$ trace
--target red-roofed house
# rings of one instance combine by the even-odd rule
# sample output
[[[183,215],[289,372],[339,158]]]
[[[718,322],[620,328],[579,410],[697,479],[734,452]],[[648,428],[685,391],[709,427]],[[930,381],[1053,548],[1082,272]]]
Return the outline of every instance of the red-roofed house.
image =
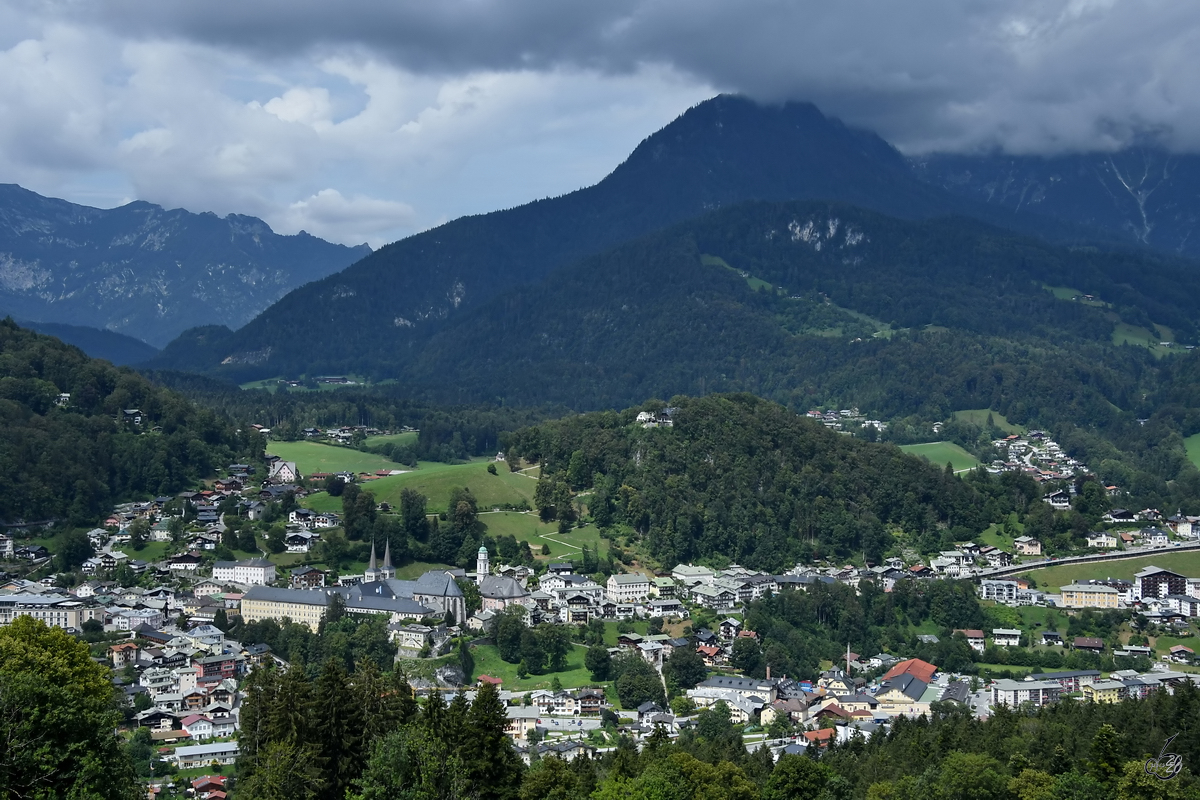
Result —
[[[836,730],[831,728],[812,731],[807,731],[803,733],[804,738],[811,744],[815,744],[822,748],[828,747],[836,735]]]
[[[130,642],[120,643],[109,648],[111,660],[114,667],[119,667],[129,664],[136,664],[140,648],[136,643]]]
[[[895,664],[881,679],[886,680],[902,675],[908,674],[927,684],[931,682],[938,668],[934,665],[919,659],[909,659]]]
[[[181,722],[182,727],[189,735],[193,740],[200,740],[210,738],[214,735],[212,722],[208,717],[201,715],[191,715],[184,718]]]
[[[696,652],[700,654],[706,666],[717,666],[724,662],[723,652],[720,647],[713,645],[699,645]]]
[[[502,683],[502,679],[486,675],[480,675],[477,680],[477,685],[481,686],[485,684],[490,684],[499,687]]]
[[[1182,663],[1189,663],[1194,657],[1194,652],[1192,649],[1182,645],[1177,645],[1170,648],[1169,653],[1172,660]]]
[[[986,645],[986,641],[983,631],[974,629],[956,629],[955,633],[963,633],[966,638],[969,645],[972,649],[978,652],[984,652]]]

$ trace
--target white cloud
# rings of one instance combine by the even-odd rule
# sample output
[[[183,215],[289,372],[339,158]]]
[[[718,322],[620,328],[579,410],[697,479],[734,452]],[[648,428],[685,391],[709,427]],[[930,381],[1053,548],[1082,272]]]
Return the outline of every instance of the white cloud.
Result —
[[[401,202],[358,196],[347,198],[335,189],[326,188],[306,199],[291,204],[283,214],[277,218],[273,226],[285,230],[304,230],[315,236],[368,243],[375,249],[398,237],[380,235],[385,233],[401,231],[411,226],[414,212],[411,206]]]

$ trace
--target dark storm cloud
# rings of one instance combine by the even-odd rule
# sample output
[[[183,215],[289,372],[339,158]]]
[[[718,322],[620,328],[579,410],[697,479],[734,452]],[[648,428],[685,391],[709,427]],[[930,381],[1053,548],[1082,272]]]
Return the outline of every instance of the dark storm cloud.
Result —
[[[1114,146],[1150,130],[1178,148],[1200,144],[1200,104],[1194,91],[1200,5],[1142,0],[1062,0],[987,2],[976,0],[841,0],[834,2],[659,0],[569,3],[540,0],[441,0],[437,2],[264,2],[152,3],[111,0],[70,8],[72,14],[86,13],[126,35],[179,38],[274,58],[359,47],[413,72],[444,75],[479,70],[546,70],[566,67],[627,74],[646,64],[664,64],[713,86],[767,100],[806,99],[851,121],[872,127],[910,150],[1001,146],[1022,151]]]

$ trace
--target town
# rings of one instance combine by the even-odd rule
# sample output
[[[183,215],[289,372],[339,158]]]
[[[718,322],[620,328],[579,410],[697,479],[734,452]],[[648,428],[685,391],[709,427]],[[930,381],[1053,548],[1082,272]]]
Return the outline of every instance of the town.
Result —
[[[1150,564],[1130,578],[1081,578],[1056,587],[1037,582],[1038,570],[1117,556],[1188,551],[1197,546],[1200,518],[1113,509],[1087,543],[1095,554],[1050,561],[1030,536],[1013,536],[1011,550],[969,541],[921,560],[889,555],[881,564],[800,564],[780,575],[729,565],[719,568],[681,562],[668,571],[617,570],[605,576],[577,561],[537,558],[531,563],[500,563],[486,546],[479,546],[473,570],[441,567],[400,579],[389,542],[372,542],[364,571],[348,575],[309,563],[285,569],[271,559],[282,552],[309,561],[322,552],[322,537],[341,534],[339,514],[304,508],[305,487],[365,482],[380,475],[348,472],[302,475],[296,463],[268,455],[261,467],[234,463],[202,490],[121,505],[83,537],[89,553],[72,572],[54,571],[62,558],[26,536],[0,535],[0,558],[11,572],[0,579],[0,627],[27,616],[87,639],[94,655],[107,663],[128,707],[127,731],[148,737],[155,785],[192,783],[201,796],[219,796],[228,768],[236,762],[245,681],[255,669],[288,670],[293,654],[235,634],[299,624],[316,636],[334,619],[377,620],[384,629],[393,667],[406,673],[417,695],[462,692],[469,702],[481,685],[495,685],[508,713],[507,732],[525,763],[552,754],[567,759],[610,751],[620,735],[643,742],[657,730],[676,738],[705,710],[717,708],[742,730],[746,747],[765,746],[777,754],[816,751],[952,703],[986,718],[999,706],[1048,705],[1069,697],[1096,703],[1122,702],[1196,682],[1195,651],[1181,642],[1154,648],[1146,634],[1166,642],[1193,637],[1200,612],[1200,578]],[[746,624],[753,604],[773,597],[842,587],[853,595],[874,591],[898,594],[941,581],[971,581],[980,604],[990,609],[1011,609],[1012,627],[944,629],[917,637],[931,654],[944,636],[970,654],[941,664],[899,652],[853,652],[864,644],[848,640],[843,658],[809,674],[783,674],[763,657],[761,635]],[[588,658],[587,668],[563,673],[534,667],[523,653],[516,680],[473,671],[468,666],[499,646],[512,619],[526,632],[559,628]],[[1011,459],[999,465],[1061,480],[1077,469],[1043,436],[1007,441]],[[609,666],[632,661],[654,678],[655,689],[624,693]],[[274,546],[242,559],[220,558],[232,551],[259,551],[260,545],[242,522],[278,522]],[[1069,635],[1076,622],[1097,614],[1117,615],[1109,636]],[[349,442],[355,430],[304,430],[304,437]],[[671,426],[671,409],[638,417],[641,426]],[[1066,489],[1047,492],[1044,502],[1058,511]],[[528,688],[536,670],[547,688]],[[161,558],[136,558],[153,546]],[[1050,614],[1057,624],[1029,623]]]

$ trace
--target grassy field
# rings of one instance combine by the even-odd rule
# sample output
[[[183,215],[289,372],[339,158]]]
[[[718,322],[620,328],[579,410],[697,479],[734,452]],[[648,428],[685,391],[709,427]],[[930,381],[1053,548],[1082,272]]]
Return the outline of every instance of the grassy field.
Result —
[[[455,465],[420,461],[417,470],[364,483],[363,488],[372,492],[378,501],[399,505],[401,491],[406,488],[422,492],[428,499],[427,509],[432,513],[438,513],[446,510],[451,490],[456,487],[468,487],[475,497],[481,512],[502,504],[517,504],[523,500],[531,504],[537,481],[529,476],[509,472],[505,464],[499,464],[496,476],[487,473],[488,459]],[[305,500],[305,505],[318,511],[339,510],[341,506],[340,499],[330,497],[324,493],[315,493]]]
[[[1164,338],[1160,339],[1154,332],[1143,327],[1131,325],[1123,322],[1117,322],[1112,333],[1112,342],[1116,345],[1128,344],[1132,346],[1147,347],[1157,358],[1172,354],[1185,352],[1182,348],[1174,347],[1168,348],[1160,346],[1160,341],[1174,341],[1173,331],[1161,325],[1156,326]]]
[[[1000,525],[994,523],[975,537],[974,541],[978,544],[994,546],[1009,552],[1013,552],[1013,538],[1004,534]],[[1024,524],[1013,520],[1018,536],[1023,535]]]
[[[994,425],[1001,430],[1008,434],[1022,434],[1025,429],[1008,421],[1005,416],[989,409],[973,409],[954,412],[954,416],[959,419],[982,427],[986,426],[988,416],[991,414]]]
[[[405,469],[406,468],[379,455],[361,452],[350,448],[324,444],[310,441],[299,441],[295,442],[270,442],[266,448],[269,454],[277,455],[284,460],[295,462],[302,474],[307,475],[317,472],[331,473],[345,471],[356,473],[383,470]]]
[[[599,536],[598,529],[590,525],[583,528],[576,528],[565,534],[557,534],[557,528],[550,534],[539,540],[548,544],[550,548],[550,559],[556,560],[560,558],[570,559],[580,553],[582,547],[586,545],[589,549],[602,555],[609,550],[607,542]]]
[[[1081,579],[1113,577],[1123,579],[1132,579],[1135,573],[1148,566],[1152,565],[1176,571],[1186,575],[1200,574],[1200,551],[1175,552],[1163,551],[1157,554],[1122,560],[1053,566],[1024,573],[1020,575],[1036,581],[1040,587],[1044,585],[1054,592],[1059,587]]]
[[[719,266],[737,272],[741,275],[741,271],[734,268],[726,262],[723,258],[716,256],[705,254],[701,256],[701,263],[707,266]],[[774,291],[774,287],[769,283],[753,276],[747,274],[743,276],[751,290],[756,291],[761,290],[765,290],[769,292]]]
[[[393,434],[369,437],[365,439],[365,443],[369,446],[385,444],[402,444],[415,445],[419,435],[417,431],[409,431]]]
[[[1195,434],[1185,438],[1184,441],[1188,458],[1198,467],[1200,467],[1200,434]]]
[[[589,671],[584,667],[584,660],[588,649],[580,645],[575,645],[567,657],[567,671],[540,675],[531,675],[522,681],[517,678],[517,665],[505,662],[499,656],[498,649],[490,644],[471,648],[471,653],[475,661],[474,678],[484,674],[503,680],[503,689],[513,691],[531,691],[537,689],[550,689],[553,680],[556,676],[565,689],[597,685],[591,679]]]
[[[536,514],[506,511],[481,513],[479,519],[486,526],[488,534],[495,536],[513,535],[518,541],[524,540],[530,542],[536,554],[543,541],[540,536],[557,533],[557,523],[543,523]]]
[[[136,550],[131,546],[123,546],[116,549],[127,554],[131,558],[149,562],[154,562],[161,561],[166,555],[167,551],[170,546],[169,542],[147,542],[141,550]]]
[[[942,465],[949,463],[956,472],[965,471],[976,467],[980,464],[972,455],[956,444],[949,442],[930,443],[909,445],[904,445],[900,448],[908,453],[926,458],[932,463]]]

